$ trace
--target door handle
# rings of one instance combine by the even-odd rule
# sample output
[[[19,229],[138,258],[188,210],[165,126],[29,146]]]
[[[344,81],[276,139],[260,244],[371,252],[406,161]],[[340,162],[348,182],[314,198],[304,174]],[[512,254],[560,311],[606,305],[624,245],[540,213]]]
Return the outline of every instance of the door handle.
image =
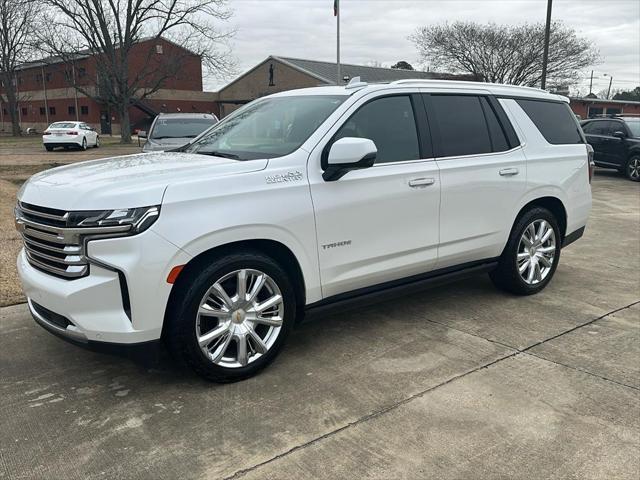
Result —
[[[502,176],[514,176],[519,174],[519,169],[517,168],[507,168],[500,170],[499,173]]]
[[[421,188],[432,185],[436,182],[434,178],[417,178],[409,181],[408,183],[411,188]]]

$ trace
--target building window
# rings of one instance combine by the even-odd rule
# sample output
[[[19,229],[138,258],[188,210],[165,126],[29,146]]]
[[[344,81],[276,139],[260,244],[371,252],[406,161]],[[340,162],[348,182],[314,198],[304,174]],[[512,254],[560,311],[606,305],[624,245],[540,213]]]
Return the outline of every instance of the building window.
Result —
[[[23,116],[27,116],[28,112],[28,111],[27,107],[22,107],[21,110],[21,112]]]
[[[6,108],[1,109],[3,110],[3,114],[6,115],[8,115],[8,112]]]
[[[35,77],[36,83],[38,84],[42,83],[42,74],[36,74]]]
[[[75,115],[76,111],[75,106],[71,105],[73,106],[68,106],[68,114],[71,115]]]
[[[81,66],[78,70],[78,77],[80,78],[84,78],[86,75],[86,68],[82,67]]]
[[[51,106],[49,108],[49,114],[52,115],[56,115],[56,111],[55,107]]]
[[[89,110],[88,106],[82,106],[81,105],[80,110],[81,115],[88,115],[89,111]]]
[[[46,111],[45,107],[40,107],[39,110],[40,115],[42,116],[46,115]]]
[[[22,85],[23,83],[23,79],[22,77],[18,77],[18,85]]]
[[[45,73],[45,78],[46,82],[50,82],[52,77],[52,74],[50,73]]]
[[[157,46],[156,44],[156,53],[159,54],[163,54],[163,45],[158,44]]]

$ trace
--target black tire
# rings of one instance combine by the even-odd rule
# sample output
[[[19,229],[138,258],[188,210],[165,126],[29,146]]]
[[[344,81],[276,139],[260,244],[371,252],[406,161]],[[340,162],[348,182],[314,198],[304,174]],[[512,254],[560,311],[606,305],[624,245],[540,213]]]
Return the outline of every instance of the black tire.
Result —
[[[96,142],[94,146],[94,148],[99,148],[100,145],[99,136],[96,137]]]
[[[640,155],[632,155],[627,161],[624,168],[623,172],[627,178],[632,181],[639,182],[640,180]]]
[[[174,357],[184,362],[199,375],[210,381],[221,383],[234,382],[248,378],[256,374],[272,362],[281,350],[295,322],[296,314],[296,300],[295,291],[285,270],[271,258],[259,252],[250,250],[243,250],[237,252],[225,254],[208,263],[183,274],[174,288],[178,289],[172,299],[167,315],[164,339]],[[284,316],[281,329],[275,341],[266,353],[244,366],[231,368],[215,364],[211,359],[207,358],[198,345],[196,332],[197,314],[202,298],[213,284],[227,274],[242,269],[253,269],[265,273],[274,280],[281,292],[284,304]]]
[[[50,152],[54,150],[53,149],[54,147],[47,145],[45,145],[45,147],[46,151]]]
[[[87,149],[87,143],[86,138],[83,138],[82,144],[80,145],[80,149],[84,151]]]
[[[495,286],[501,289],[517,295],[531,295],[542,291],[552,279],[560,259],[560,255],[562,239],[559,227],[555,216],[547,209],[540,207],[534,207],[520,215],[513,226],[508,242],[500,258],[498,267],[489,274]],[[523,279],[518,270],[517,256],[521,238],[525,230],[529,225],[538,220],[544,220],[552,227],[555,238],[555,250],[553,262],[548,273],[544,279],[535,284],[529,284]]]

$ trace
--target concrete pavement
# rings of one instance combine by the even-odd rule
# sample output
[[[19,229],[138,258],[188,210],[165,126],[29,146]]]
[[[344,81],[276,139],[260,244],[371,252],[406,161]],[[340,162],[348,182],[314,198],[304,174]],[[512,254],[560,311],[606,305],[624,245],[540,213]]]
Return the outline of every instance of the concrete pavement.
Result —
[[[84,351],[59,340],[35,325],[22,305],[0,309],[0,478],[151,478],[155,479],[226,478],[557,478],[637,479],[640,474],[640,301],[640,185],[601,171],[594,180],[594,211],[584,239],[564,250],[556,276],[544,293],[521,299],[496,291],[485,276],[322,319],[298,327],[280,358],[258,377],[233,385],[211,385],[167,362],[151,370],[129,361]]]

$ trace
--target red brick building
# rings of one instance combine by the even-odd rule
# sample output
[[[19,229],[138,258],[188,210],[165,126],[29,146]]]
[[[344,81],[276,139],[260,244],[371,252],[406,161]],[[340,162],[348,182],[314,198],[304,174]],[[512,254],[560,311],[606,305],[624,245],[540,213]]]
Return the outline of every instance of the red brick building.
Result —
[[[640,115],[640,102],[636,101],[618,100],[610,100],[586,97],[585,98],[575,97],[570,97],[570,106],[574,113],[584,119],[597,116],[610,115]]]
[[[88,54],[77,56],[72,65],[63,62],[58,58],[49,58],[23,65],[18,72],[15,80],[19,96],[18,113],[22,130],[34,126],[39,132],[55,121],[76,120],[87,122],[103,134],[120,133],[119,118],[108,107],[77,91],[73,86],[74,82],[92,94],[98,93],[96,64],[98,57]],[[134,73],[144,70],[153,72],[153,65],[180,58],[180,68],[177,74],[172,76],[162,83],[162,88],[142,101],[133,103],[129,110],[131,126],[148,117],[153,118],[158,112],[190,112],[217,113],[217,92],[203,92],[201,58],[169,41],[161,38],[141,41],[133,47],[130,59],[130,71]],[[0,131],[10,131],[9,106],[0,97]],[[149,86],[156,81],[151,76],[141,84]],[[0,95],[5,87],[0,85]],[[150,64],[152,68],[144,69]]]

